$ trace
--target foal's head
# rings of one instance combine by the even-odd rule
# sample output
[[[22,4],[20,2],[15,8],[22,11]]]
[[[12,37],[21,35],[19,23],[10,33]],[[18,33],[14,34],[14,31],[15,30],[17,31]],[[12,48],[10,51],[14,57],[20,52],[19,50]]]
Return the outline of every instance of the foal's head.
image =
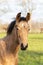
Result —
[[[27,35],[28,37],[28,31],[30,30],[28,22],[29,19],[30,21],[30,12],[29,14],[28,12],[26,17],[21,17],[21,13],[18,13],[16,17],[16,27],[18,38],[19,43],[21,47],[21,50],[26,50],[26,49],[28,46]]]
[[[26,48],[28,47],[28,41],[27,41],[28,32],[30,28],[29,28],[28,20],[30,20],[30,13],[27,13],[27,16],[26,17],[21,17],[21,13],[18,13],[16,17],[16,21],[14,21],[10,24],[7,32],[7,34],[11,34],[11,33],[13,34],[15,32],[14,27],[16,30],[17,41],[19,42],[20,46],[21,47],[21,50],[26,50]],[[12,32],[13,32],[13,33]]]

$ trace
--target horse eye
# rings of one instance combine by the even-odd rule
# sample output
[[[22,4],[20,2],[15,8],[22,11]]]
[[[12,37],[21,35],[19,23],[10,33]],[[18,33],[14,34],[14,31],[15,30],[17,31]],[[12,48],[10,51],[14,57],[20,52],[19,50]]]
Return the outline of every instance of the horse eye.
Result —
[[[25,26],[24,27],[25,29]]]
[[[30,31],[30,29],[27,30]]]
[[[17,29],[18,31],[18,28]]]

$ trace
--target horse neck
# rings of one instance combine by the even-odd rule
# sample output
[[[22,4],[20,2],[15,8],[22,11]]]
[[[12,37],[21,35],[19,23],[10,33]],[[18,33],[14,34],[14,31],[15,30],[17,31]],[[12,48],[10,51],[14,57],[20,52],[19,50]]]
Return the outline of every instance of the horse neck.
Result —
[[[6,43],[9,48],[8,50],[9,50],[14,53],[17,53],[19,48],[19,46],[18,41],[16,28],[15,27],[11,34],[6,36],[4,39]]]

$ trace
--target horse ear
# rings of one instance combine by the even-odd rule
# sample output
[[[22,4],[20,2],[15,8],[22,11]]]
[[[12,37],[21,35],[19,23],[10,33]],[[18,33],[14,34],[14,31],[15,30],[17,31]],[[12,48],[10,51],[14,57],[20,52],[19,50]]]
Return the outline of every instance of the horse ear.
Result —
[[[16,21],[19,21],[21,16],[21,12],[19,12],[16,17]]]
[[[27,13],[26,19],[27,21],[30,20],[30,13]]]

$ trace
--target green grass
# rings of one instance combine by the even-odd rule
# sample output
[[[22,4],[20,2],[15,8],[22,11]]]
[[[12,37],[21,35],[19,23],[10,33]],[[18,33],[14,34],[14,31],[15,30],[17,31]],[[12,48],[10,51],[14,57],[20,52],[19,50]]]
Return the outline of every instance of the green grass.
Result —
[[[25,51],[21,51],[20,49],[19,53],[19,57],[18,55],[19,61],[18,65],[43,65],[43,34],[29,34],[28,37],[28,49]],[[0,33],[0,38],[6,35],[7,34],[2,33],[1,35]]]
[[[1,34],[0,32],[0,38],[3,38],[6,34],[2,32]]]

